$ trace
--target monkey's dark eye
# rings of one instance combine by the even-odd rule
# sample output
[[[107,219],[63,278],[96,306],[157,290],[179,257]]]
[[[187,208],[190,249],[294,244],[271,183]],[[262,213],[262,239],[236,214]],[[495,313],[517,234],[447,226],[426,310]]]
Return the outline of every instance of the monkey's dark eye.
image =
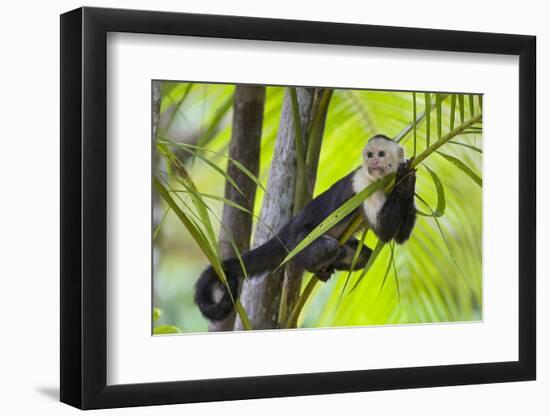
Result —
[[[374,155],[373,154],[372,152],[368,152],[367,155],[368,158],[370,158]]]
[[[380,151],[379,153],[379,157],[384,157],[385,156],[385,152],[384,151]]]

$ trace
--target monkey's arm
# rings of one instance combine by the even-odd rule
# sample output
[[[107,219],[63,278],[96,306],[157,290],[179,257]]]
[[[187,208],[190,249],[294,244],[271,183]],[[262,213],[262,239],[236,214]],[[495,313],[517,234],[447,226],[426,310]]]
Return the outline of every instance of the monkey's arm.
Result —
[[[395,236],[395,241],[400,244],[408,240],[411,234],[415,224],[416,220],[416,208],[414,204],[414,193],[416,177],[413,172],[412,180],[412,184],[409,184],[409,188],[411,192],[410,196],[408,197],[405,215],[399,228]]]
[[[410,168],[410,160],[399,165],[396,178],[396,184],[388,196],[388,197],[377,217],[377,224],[375,228],[375,232],[382,241],[389,242],[393,237],[399,243],[403,243],[410,236],[415,222],[416,214],[414,207],[414,194],[416,178],[415,170]]]

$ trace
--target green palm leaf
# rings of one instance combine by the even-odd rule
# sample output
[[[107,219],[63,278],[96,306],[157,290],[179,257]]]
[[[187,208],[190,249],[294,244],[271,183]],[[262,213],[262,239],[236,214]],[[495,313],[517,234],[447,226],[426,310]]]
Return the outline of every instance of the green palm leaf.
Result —
[[[451,155],[438,151],[437,154],[438,154],[450,162],[455,166],[465,173],[481,187],[482,185],[482,178],[463,162],[459,159]]]

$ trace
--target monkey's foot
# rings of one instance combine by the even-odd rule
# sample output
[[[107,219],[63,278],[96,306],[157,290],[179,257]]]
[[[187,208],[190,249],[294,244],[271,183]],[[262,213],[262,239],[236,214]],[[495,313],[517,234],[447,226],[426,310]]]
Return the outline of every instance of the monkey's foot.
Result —
[[[314,274],[317,278],[323,282],[324,282],[328,281],[334,272],[334,270],[332,269],[327,269],[329,270],[318,271]]]

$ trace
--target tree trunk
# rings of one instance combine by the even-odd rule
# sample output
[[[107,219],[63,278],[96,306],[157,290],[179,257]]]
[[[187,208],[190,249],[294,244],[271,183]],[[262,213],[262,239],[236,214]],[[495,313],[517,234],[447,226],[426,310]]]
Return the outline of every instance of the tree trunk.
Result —
[[[306,195],[299,199],[303,206],[298,206],[298,199],[295,200],[294,213],[298,212],[312,199],[315,186],[322,139],[324,131],[329,102],[333,91],[324,89],[316,88],[314,98],[311,110],[311,122],[317,124],[315,132],[311,125],[307,131],[309,140],[317,141],[317,146],[312,143],[307,143],[307,156],[308,163],[306,166],[305,178],[306,184],[305,191]],[[300,269],[291,261],[285,268],[280,305],[279,318],[279,322],[283,328],[288,319],[289,315],[299,298],[301,289],[304,270]],[[315,139],[311,135],[319,135]]]
[[[267,190],[260,217],[255,236],[254,247],[260,246],[273,236],[272,231],[277,231],[290,220],[293,214],[293,207],[296,185],[296,164],[295,131],[293,123],[293,112],[290,94],[287,90],[284,98],[281,116]],[[284,270],[273,273],[268,273],[246,280],[243,284],[240,299],[251,321],[252,329],[270,329],[277,328]],[[306,133],[311,120],[311,112],[315,89],[297,88],[297,94],[302,128],[302,132]],[[242,322],[237,318],[234,329],[243,330]]]
[[[243,164],[253,175],[258,176],[263,116],[265,97],[265,87],[255,86],[238,85],[235,90],[233,101],[233,120],[229,156]],[[222,226],[219,237],[220,256],[225,259],[236,256],[232,243],[238,248],[240,254],[249,249],[253,216],[247,213],[228,205],[224,205],[222,217]],[[225,185],[225,198],[238,204],[253,212],[256,189],[256,184],[232,163],[228,162],[227,173],[236,182],[243,195],[228,181]],[[224,331],[233,330],[235,322],[235,312],[221,322],[209,323],[209,331]]]
[[[161,92],[161,81],[153,81],[152,84],[152,149],[153,167],[154,175],[156,175],[156,168],[159,162],[158,154],[156,151],[156,141],[160,120]],[[162,216],[162,211],[160,205],[160,199],[158,193],[153,193],[153,231],[157,228]]]
[[[156,150],[157,133],[159,128],[160,120],[161,94],[162,81],[152,81],[152,128],[151,130],[152,136],[151,140],[152,152],[153,176],[157,175],[157,166],[159,162],[159,156]],[[158,226],[162,218],[162,208],[160,202],[160,198],[157,192],[152,192],[152,225],[151,238]],[[153,271],[156,272],[158,267],[160,252],[155,240],[152,241],[153,253]],[[157,305],[156,300],[156,294],[154,290],[155,286],[153,286],[153,297],[154,305]]]

